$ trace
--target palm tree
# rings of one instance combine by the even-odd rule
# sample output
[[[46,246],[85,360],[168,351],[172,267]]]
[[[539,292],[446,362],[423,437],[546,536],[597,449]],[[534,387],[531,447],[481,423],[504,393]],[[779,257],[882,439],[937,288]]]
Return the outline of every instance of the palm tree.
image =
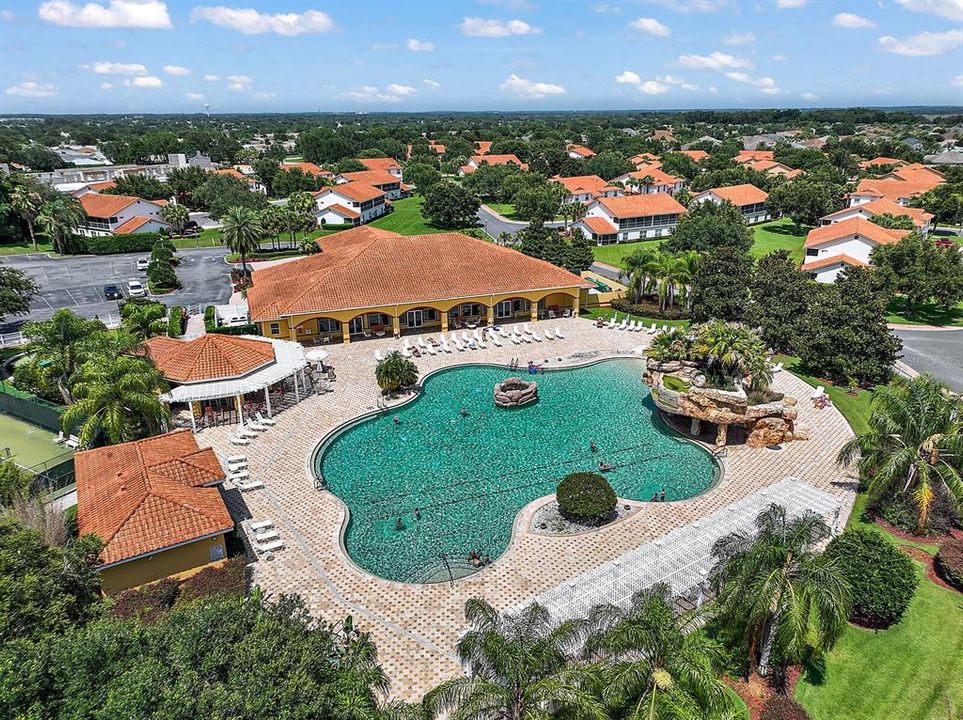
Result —
[[[260,248],[260,241],[263,234],[263,229],[259,218],[256,212],[244,207],[235,206],[228,209],[225,214],[222,235],[224,243],[231,252],[240,255],[242,273],[247,273],[246,256],[257,252]]]
[[[163,319],[167,313],[166,307],[158,303],[152,303],[133,307],[126,315],[123,320],[123,327],[134,336],[141,339],[145,339],[166,333],[168,323]]]
[[[42,203],[35,223],[41,227],[50,239],[55,252],[62,253],[66,248],[67,242],[78,228],[85,224],[87,220],[87,214],[78,200],[68,195],[62,195]]]
[[[625,268],[628,275],[628,280],[627,284],[631,292],[633,301],[637,301],[644,295],[648,294],[652,280],[646,270],[656,254],[661,251],[651,247],[645,247],[635,251],[624,259]]]
[[[164,206],[161,211],[161,215],[164,220],[173,225],[178,235],[182,234],[184,225],[189,219],[189,214],[188,210],[184,205],[171,203]]]
[[[16,183],[10,198],[10,204],[13,209],[27,225],[29,234],[34,250],[38,249],[34,228],[35,222],[43,202],[40,193],[23,183]]]
[[[286,229],[287,225],[285,215],[285,208],[273,205],[261,211],[260,216],[262,226],[264,233],[272,238],[272,247],[278,250],[280,234]]]
[[[376,380],[382,390],[392,393],[403,387],[411,386],[417,383],[419,374],[417,366],[410,360],[406,358],[398,351],[392,351],[378,363],[375,370]]]
[[[562,716],[602,720],[606,717],[603,705],[590,690],[594,678],[592,670],[571,665],[568,654],[578,643],[578,627],[577,623],[553,624],[547,609],[533,603],[516,616],[499,614],[486,600],[476,598],[466,602],[465,614],[471,628],[458,643],[457,652],[469,675],[442,683],[425,696],[424,705],[432,717],[444,717],[454,720],[524,720]]]
[[[742,377],[751,376],[753,388],[765,387],[772,380],[772,374],[768,364],[768,353],[764,342],[758,334],[740,323],[726,322],[719,320],[714,320],[699,326],[695,346],[696,353],[704,358],[707,369],[713,371],[721,378],[737,375]]]
[[[162,375],[150,361],[128,356],[116,356],[87,362],[80,370],[79,379],[72,390],[76,401],[63,414],[62,421],[65,431],[78,426],[77,434],[83,446],[87,446],[101,434],[109,444],[121,443],[160,432],[165,428],[170,416],[168,408],[158,400],[158,394],[166,388]]]
[[[870,501],[877,502],[890,495],[903,495],[910,493],[917,510],[918,529],[923,532],[926,528],[936,488],[943,488],[957,505],[963,503],[963,405],[949,396],[946,386],[926,374],[912,380],[897,377],[888,385],[877,388],[873,400],[873,411],[869,419],[869,429],[844,445],[839,454],[838,462],[847,464],[859,458],[858,467],[867,485]]]
[[[65,405],[70,405],[74,400],[71,390],[80,367],[90,358],[93,351],[105,334],[106,327],[98,320],[88,320],[66,309],[60,309],[47,321],[28,323],[22,331],[29,341],[32,352],[55,380]]]
[[[712,548],[717,562],[710,576],[717,595],[717,610],[720,620],[743,637],[751,669],[759,659],[758,671],[762,675],[768,674],[774,648],[778,647],[782,659],[787,662],[801,662],[810,650],[825,652],[832,648],[845,626],[850,607],[850,588],[836,559],[815,552],[817,544],[829,535],[829,528],[821,517],[810,511],[790,520],[784,507],[773,504],[756,518],[756,533],[738,532],[719,539]]]
[[[585,623],[593,630],[586,641],[583,653],[585,658],[601,664],[601,696],[611,716],[628,720],[721,717],[736,713],[731,692],[715,670],[722,664],[724,653],[722,647],[702,633],[685,632],[682,623],[689,618],[675,619],[670,589],[666,584],[658,584],[635,593],[627,610],[609,605],[597,606]]]

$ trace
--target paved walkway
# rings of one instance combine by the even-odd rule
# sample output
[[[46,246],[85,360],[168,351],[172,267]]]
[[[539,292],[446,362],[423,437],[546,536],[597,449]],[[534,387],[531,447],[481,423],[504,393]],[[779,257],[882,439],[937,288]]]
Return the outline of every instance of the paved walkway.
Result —
[[[463,608],[468,597],[483,596],[498,609],[509,609],[596,566],[668,533],[673,527],[693,521],[790,475],[840,498],[845,506],[843,522],[851,509],[855,482],[835,464],[835,454],[852,432],[836,409],[814,410],[808,401],[812,388],[785,372],[776,375],[775,388],[800,398],[799,425],[810,432],[811,440],[788,444],[780,451],[730,447],[723,480],[708,492],[689,500],[664,503],[639,503],[640,510],[620,523],[575,537],[551,537],[530,532],[529,524],[538,500],[522,510],[516,519],[514,538],[504,554],[483,571],[453,584],[409,585],[376,578],[353,565],[340,547],[340,536],[345,517],[344,505],[330,493],[313,489],[312,453],[324,435],[351,418],[375,410],[379,392],[374,380],[374,351],[398,348],[397,341],[383,339],[326,347],[338,377],[331,394],[313,396],[277,416],[278,424],[242,450],[226,442],[234,428],[212,428],[199,432],[199,443],[212,445],[222,458],[243,452],[249,457],[251,477],[263,480],[266,488],[243,494],[225,487],[228,504],[236,518],[273,519],[287,548],[253,564],[254,580],[270,595],[300,593],[314,614],[335,623],[349,613],[376,642],[395,697],[414,700],[441,681],[459,672],[454,646],[465,627]],[[416,359],[422,373],[444,366],[481,360],[506,364],[516,357],[523,365],[530,359],[555,367],[583,363],[595,357],[629,355],[650,341],[651,335],[598,328],[581,318],[538,322],[535,328],[562,327],[565,340],[465,352]]]

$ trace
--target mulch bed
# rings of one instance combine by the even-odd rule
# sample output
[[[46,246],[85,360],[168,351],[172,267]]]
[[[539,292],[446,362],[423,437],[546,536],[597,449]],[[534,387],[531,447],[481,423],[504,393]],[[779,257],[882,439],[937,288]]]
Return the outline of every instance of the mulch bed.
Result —
[[[930,544],[939,544],[951,537],[959,538],[963,538],[963,531],[957,529],[953,529],[947,534],[937,534],[929,536],[921,536],[906,532],[890,524],[880,517],[873,517],[874,521],[877,526],[896,537],[905,540]]]
[[[923,563],[926,569],[926,577],[939,586],[945,589],[955,592],[961,592],[947,583],[936,573],[934,566],[934,556],[918,548],[907,546],[900,546],[901,550],[913,558]]]
[[[723,677],[724,682],[730,686],[744,701],[748,707],[751,720],[758,720],[769,698],[777,694],[766,679],[753,672],[748,681],[741,678]],[[787,683],[786,692],[789,697],[793,696],[796,685],[802,674],[802,667],[794,666],[787,670],[786,683]]]

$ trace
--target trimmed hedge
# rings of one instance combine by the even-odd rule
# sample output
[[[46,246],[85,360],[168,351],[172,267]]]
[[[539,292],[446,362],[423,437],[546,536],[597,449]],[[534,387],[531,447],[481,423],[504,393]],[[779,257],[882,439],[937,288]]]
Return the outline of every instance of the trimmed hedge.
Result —
[[[253,323],[248,323],[243,325],[230,327],[216,327],[216,309],[214,305],[205,306],[204,319],[205,329],[206,333],[232,335],[256,335],[260,334],[259,327]]]
[[[176,305],[170,308],[168,319],[168,336],[174,338],[179,337],[183,334],[184,328],[184,316],[183,307]]]
[[[852,588],[852,606],[849,619],[860,625],[873,628],[884,628],[900,621],[913,598],[918,582],[917,574],[910,558],[893,543],[871,529],[858,527],[846,531],[832,540],[827,547],[825,555],[840,564],[844,576]]]
[[[635,316],[655,318],[667,320],[679,320],[688,318],[687,313],[677,308],[668,309],[664,311],[660,310],[658,304],[653,302],[649,302],[631,303],[623,299],[616,299],[611,301],[610,305],[615,311],[628,313]]]
[[[216,308],[212,305],[205,306],[204,316],[205,332],[213,332],[216,328]]]
[[[786,696],[777,694],[770,697],[767,701],[758,720],[809,720],[809,715],[800,705],[790,698]]]
[[[556,499],[563,515],[582,522],[600,522],[611,516],[615,509],[617,501],[616,494],[606,479],[599,474],[583,472],[567,475],[557,486]]]
[[[136,619],[146,622],[151,622],[157,619],[160,614],[172,607],[177,596],[178,592],[179,581],[173,578],[165,578],[155,582],[138,588],[126,590],[117,597],[112,610],[114,616],[123,619]]]
[[[159,290],[169,290],[179,288],[180,284],[175,271],[171,263],[165,260],[158,259],[154,259],[150,261],[147,272],[148,281],[151,286]]]
[[[90,237],[74,235],[65,247],[65,254],[83,254],[104,255],[137,252],[150,252],[161,237],[159,233],[148,232],[144,233],[118,234],[108,236]]]
[[[950,538],[941,544],[934,561],[934,567],[938,575],[950,585],[963,593],[963,540],[956,538]]]

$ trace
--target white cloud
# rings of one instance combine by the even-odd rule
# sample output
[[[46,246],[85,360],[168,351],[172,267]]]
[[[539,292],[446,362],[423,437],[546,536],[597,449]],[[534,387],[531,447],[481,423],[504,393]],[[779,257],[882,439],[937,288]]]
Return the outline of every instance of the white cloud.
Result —
[[[654,80],[648,80],[638,85],[638,89],[644,94],[655,95],[666,93],[670,88],[666,85],[658,82]]]
[[[782,54],[776,54],[771,57],[772,60],[775,61],[779,62],[783,62],[787,61],[788,57]]]
[[[656,78],[657,81],[668,85],[682,85],[686,82],[684,80],[675,76],[669,75],[664,75]]]
[[[566,89],[560,85],[544,82],[537,82],[522,78],[513,73],[509,75],[503,83],[498,87],[504,91],[508,91],[520,96],[531,98],[542,98],[548,95],[562,95],[566,93]]]
[[[592,10],[597,13],[605,15],[616,15],[621,14],[622,9],[621,6],[609,3],[601,3],[592,6]]]
[[[429,41],[423,41],[412,38],[407,40],[407,49],[413,52],[426,52],[434,50],[434,44]]]
[[[437,90],[441,88],[441,84],[436,81],[429,79],[423,79],[422,82],[424,85],[433,90]]]
[[[852,29],[872,29],[876,27],[876,23],[869,19],[852,13],[842,12],[835,15],[833,19],[833,25],[837,27]]]
[[[110,90],[116,87],[117,86],[113,83],[109,82],[102,82],[100,85],[101,89],[106,90]]]
[[[641,17],[629,23],[632,27],[653,36],[660,37],[668,37],[671,33],[670,29],[664,24],[653,18],[647,18]]]
[[[954,77],[951,81],[954,85],[961,86],[963,86],[963,74]]]
[[[771,95],[779,94],[781,91],[773,78],[766,76],[755,78],[743,72],[727,72],[726,77],[735,81],[752,85],[760,89],[764,94]]]
[[[163,84],[162,80],[155,76],[141,76],[124,80],[121,84],[126,87],[146,89],[154,89],[161,88]]]
[[[213,74],[205,74],[203,77],[204,80],[210,82],[216,82],[220,80],[220,76]]]
[[[909,10],[923,13],[932,14],[946,19],[958,22],[963,21],[963,0],[896,0],[897,4]]]
[[[708,56],[692,54],[679,56],[677,64],[683,67],[704,70],[708,69],[713,70],[738,69],[741,68],[753,68],[752,62],[747,59],[735,57],[731,55],[717,51],[715,51]]]
[[[416,93],[415,88],[410,86],[395,83],[391,83],[386,87],[386,91],[392,95],[403,96],[408,96]]]
[[[753,32],[749,31],[742,32],[734,31],[725,38],[725,43],[731,45],[739,45],[751,43],[756,40],[756,36]]]
[[[465,17],[461,25],[461,31],[464,35],[472,37],[504,37],[514,35],[540,34],[541,30],[517,19],[506,21],[473,17]]]
[[[674,11],[682,13],[715,13],[727,7],[731,4],[728,0],[653,0]]]
[[[7,22],[11,22],[15,19],[15,15],[12,11],[5,9],[0,10],[0,20]]]
[[[708,90],[711,94],[716,95],[718,94],[718,89],[714,86],[709,86]]]
[[[640,76],[636,73],[630,70],[626,70],[615,77],[615,82],[619,84],[629,84],[636,85],[641,82]]]
[[[256,92],[251,96],[255,99],[270,99],[276,96],[274,92]]]
[[[800,95],[802,99],[808,102],[814,102],[818,100],[818,96],[813,93],[809,92],[805,92]]]
[[[384,102],[401,102],[402,96],[381,91],[377,86],[366,85],[356,90],[352,90],[342,93],[340,97],[361,102],[373,102],[377,101]]]
[[[50,0],[39,5],[38,12],[39,19],[61,26],[96,28],[130,28],[169,29],[173,27],[171,22],[166,3],[159,0],[108,0],[107,5],[95,2],[88,2],[81,5],[70,0]]]
[[[243,75],[230,75],[226,77],[228,84],[228,89],[235,91],[244,91],[249,89],[253,81],[249,76]]]
[[[806,5],[806,0],[777,0],[777,7],[781,9],[800,8]]]
[[[680,86],[685,90],[692,91],[696,91],[700,90],[700,86],[692,83],[684,83]]]
[[[190,18],[191,22],[205,21],[249,35],[272,33],[284,36],[327,33],[334,29],[334,23],[327,13],[316,10],[308,10],[302,13],[282,13],[272,14],[264,13],[252,8],[233,8],[221,6],[197,6],[192,10]]]
[[[190,74],[191,70],[187,67],[174,65],[165,65],[162,67],[162,71],[167,74],[175,76],[182,76]]]
[[[82,65],[81,68],[97,74],[106,75],[147,75],[148,71],[145,65],[137,63],[96,62],[91,65]]]
[[[203,100],[205,96],[203,93],[191,92],[187,92],[189,93],[185,93],[185,97],[191,100]]]
[[[47,83],[39,83],[31,81],[25,81],[7,87],[5,91],[7,95],[31,98],[47,98],[56,96],[58,92],[59,88],[53,84]]]
[[[941,33],[924,32],[900,39],[889,36],[880,37],[878,43],[884,51],[904,56],[917,57],[941,55],[963,44],[963,30],[951,30]]]

